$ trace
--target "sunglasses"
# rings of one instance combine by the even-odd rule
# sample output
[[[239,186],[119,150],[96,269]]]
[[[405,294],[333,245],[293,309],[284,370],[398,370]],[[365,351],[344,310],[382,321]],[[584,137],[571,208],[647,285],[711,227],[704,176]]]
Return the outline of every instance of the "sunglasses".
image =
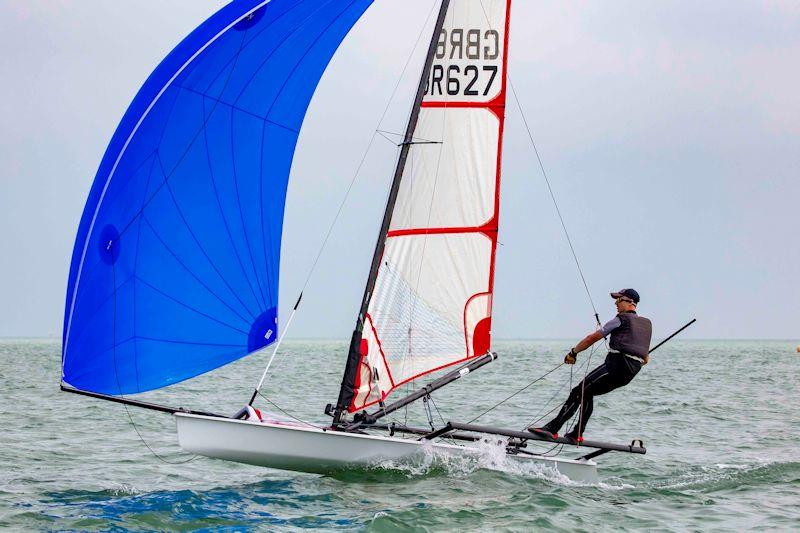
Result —
[[[625,302],[630,303],[635,305],[635,302],[632,300],[628,298],[620,297],[615,300],[616,303],[623,302]]]

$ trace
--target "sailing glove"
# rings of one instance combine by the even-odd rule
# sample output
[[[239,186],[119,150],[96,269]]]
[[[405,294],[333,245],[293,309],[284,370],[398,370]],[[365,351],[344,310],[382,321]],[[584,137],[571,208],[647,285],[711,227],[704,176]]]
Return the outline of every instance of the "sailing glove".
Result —
[[[574,350],[574,348],[569,351],[569,353],[565,356],[564,361],[564,363],[567,364],[572,365],[576,363],[576,358],[577,354]]]

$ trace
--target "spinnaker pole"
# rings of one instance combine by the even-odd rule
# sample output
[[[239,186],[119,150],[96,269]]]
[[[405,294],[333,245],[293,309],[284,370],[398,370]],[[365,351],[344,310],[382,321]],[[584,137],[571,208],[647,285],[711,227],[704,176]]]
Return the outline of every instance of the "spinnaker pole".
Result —
[[[334,414],[333,424],[337,425],[352,400],[354,392],[354,384],[359,362],[362,333],[371,295],[374,289],[386,240],[400,185],[413,140],[413,134],[417,126],[422,102],[433,62],[437,45],[451,0],[442,0],[436,24],[433,32],[420,78],[415,98],[401,147],[383,219],[377,240],[370,269],[354,331],[351,338],[346,365]]]

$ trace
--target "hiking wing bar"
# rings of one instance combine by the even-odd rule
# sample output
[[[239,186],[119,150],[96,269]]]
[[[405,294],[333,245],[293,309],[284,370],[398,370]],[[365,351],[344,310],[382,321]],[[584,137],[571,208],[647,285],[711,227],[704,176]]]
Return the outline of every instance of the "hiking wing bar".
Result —
[[[523,441],[530,440],[535,440],[547,442],[555,442],[567,445],[576,445],[575,442],[563,437],[552,439],[526,431],[520,431],[479,425],[467,424],[455,422],[448,422],[445,427],[452,431],[456,430],[497,435],[500,435],[519,439]],[[612,451],[617,451],[638,454],[646,454],[646,449],[641,440],[633,440],[630,445],[626,445],[585,440],[577,444],[579,446],[594,448],[605,452]],[[435,436],[441,436],[447,432]]]

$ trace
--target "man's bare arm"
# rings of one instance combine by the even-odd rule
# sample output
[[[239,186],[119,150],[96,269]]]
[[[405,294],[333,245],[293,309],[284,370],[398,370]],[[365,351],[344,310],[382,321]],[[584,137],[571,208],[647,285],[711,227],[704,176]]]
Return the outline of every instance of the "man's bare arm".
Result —
[[[599,331],[595,331],[588,335],[576,345],[573,349],[575,353],[579,353],[585,350],[591,346],[596,342],[603,338],[603,334]]]

